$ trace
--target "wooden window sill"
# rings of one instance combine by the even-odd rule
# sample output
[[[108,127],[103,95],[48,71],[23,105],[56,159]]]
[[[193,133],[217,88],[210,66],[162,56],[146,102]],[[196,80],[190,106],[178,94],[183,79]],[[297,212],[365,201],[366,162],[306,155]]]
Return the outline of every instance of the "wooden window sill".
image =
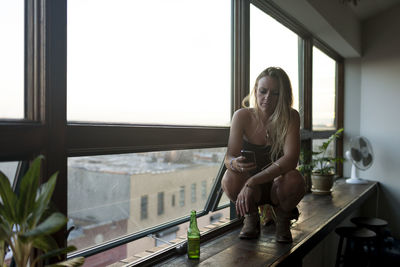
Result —
[[[189,260],[186,255],[176,255],[163,260],[161,262],[156,259],[152,259],[152,266],[191,266],[195,265],[218,266],[301,266],[301,259],[313,248],[320,242],[346,218],[377,192],[377,182],[370,182],[364,185],[358,185],[346,184],[344,179],[338,179],[335,183],[333,191],[331,195],[323,195],[307,194],[298,205],[300,213],[299,220],[292,225],[293,244],[281,244],[276,242],[274,237],[275,229],[274,225],[263,227],[260,237],[254,240],[242,240],[238,238],[241,227],[236,221],[234,227],[228,230],[216,230],[221,233],[201,243],[201,254],[199,260]],[[139,265],[147,263],[142,260],[136,261]],[[135,261],[124,266],[136,266]],[[221,227],[228,227],[224,223]]]

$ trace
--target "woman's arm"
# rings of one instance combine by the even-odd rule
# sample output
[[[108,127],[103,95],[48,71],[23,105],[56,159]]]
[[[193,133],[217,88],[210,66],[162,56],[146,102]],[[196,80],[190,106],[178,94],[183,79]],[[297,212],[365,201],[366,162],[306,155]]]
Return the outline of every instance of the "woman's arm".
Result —
[[[268,182],[273,181],[273,179],[296,168],[299,159],[300,147],[300,118],[298,112],[292,108],[291,113],[291,118],[288,131],[283,148],[283,156],[274,162],[267,168],[253,176],[246,184],[249,186],[260,184]]]
[[[234,114],[232,118],[228,143],[227,153],[224,162],[227,169],[237,172],[241,172],[250,170],[255,168],[255,163],[244,163],[245,158],[241,156],[240,152],[242,148],[243,137],[247,123],[250,121],[251,117],[250,111],[245,108],[237,110]]]

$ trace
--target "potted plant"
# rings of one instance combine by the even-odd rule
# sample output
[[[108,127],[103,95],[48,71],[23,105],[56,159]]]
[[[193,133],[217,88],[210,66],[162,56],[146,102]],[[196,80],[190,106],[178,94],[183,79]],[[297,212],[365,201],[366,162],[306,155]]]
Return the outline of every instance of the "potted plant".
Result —
[[[327,153],[328,148],[332,141],[333,141],[340,137],[340,136],[343,131],[342,127],[329,137],[327,141],[323,142],[318,148],[318,151],[312,151],[312,158],[310,163],[305,162],[306,155],[311,152],[302,151],[300,155],[300,164],[298,168],[304,177],[311,174],[311,191],[315,194],[329,194],[331,193],[335,175],[334,171],[336,162],[343,162],[343,158],[339,157],[330,157]]]
[[[72,245],[65,248],[59,248],[55,240],[51,235],[61,229],[67,222],[67,217],[59,212],[52,212],[49,207],[50,200],[54,190],[58,173],[53,174],[49,180],[41,185],[39,184],[40,176],[40,167],[43,156],[39,156],[33,162],[27,172],[21,180],[19,190],[19,194],[14,193],[7,177],[0,170],[0,267],[6,266],[4,261],[6,252],[10,247],[17,267],[23,267],[27,266],[34,267],[41,261],[44,261],[50,258],[59,257],[76,249]],[[82,265],[84,261],[84,257],[77,257],[49,266],[78,266]],[[34,252],[35,248],[42,253]]]

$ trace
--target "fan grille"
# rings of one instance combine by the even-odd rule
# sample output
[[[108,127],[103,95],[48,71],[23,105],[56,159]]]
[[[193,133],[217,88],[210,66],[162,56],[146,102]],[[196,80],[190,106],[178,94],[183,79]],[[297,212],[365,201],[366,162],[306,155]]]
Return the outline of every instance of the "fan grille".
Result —
[[[353,138],[352,139],[350,143],[350,148],[351,160],[356,167],[362,170],[368,169],[372,164],[373,160],[373,154],[372,147],[368,139],[364,137],[358,136],[357,136]]]

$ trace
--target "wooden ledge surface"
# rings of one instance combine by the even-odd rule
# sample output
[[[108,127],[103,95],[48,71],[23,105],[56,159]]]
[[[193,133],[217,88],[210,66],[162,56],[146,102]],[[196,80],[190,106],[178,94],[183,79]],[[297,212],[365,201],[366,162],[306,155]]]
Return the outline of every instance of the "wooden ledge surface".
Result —
[[[223,235],[201,244],[201,254],[199,260],[189,260],[186,255],[178,256],[172,258],[157,265],[158,266],[273,266],[293,266],[326,236],[338,225],[355,210],[359,207],[370,197],[377,192],[377,182],[369,182],[368,184],[358,185],[346,184],[344,179],[339,179],[335,181],[332,195],[321,195],[307,194],[298,205],[300,212],[299,220],[292,227],[293,243],[289,244],[281,244],[276,242],[274,237],[275,229],[274,225],[263,227],[259,238],[254,240],[242,240],[238,238],[241,227],[236,228]]]

